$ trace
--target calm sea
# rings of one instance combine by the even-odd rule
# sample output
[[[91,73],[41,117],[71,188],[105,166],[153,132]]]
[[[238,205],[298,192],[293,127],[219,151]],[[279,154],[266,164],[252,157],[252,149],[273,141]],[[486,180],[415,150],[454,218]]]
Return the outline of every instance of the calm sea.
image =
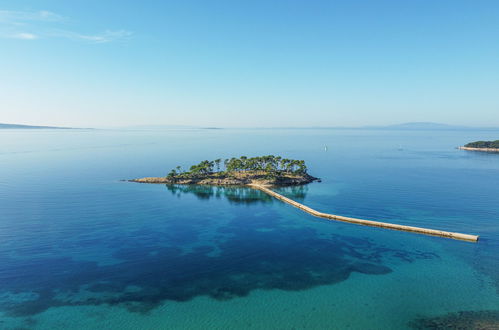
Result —
[[[250,130],[209,129],[173,130],[0,130],[0,329],[306,329],[392,329],[470,326],[499,323],[499,155],[456,150],[456,146],[475,140],[499,139],[498,131],[406,131],[309,129]],[[244,188],[175,187],[131,183],[120,180],[148,176],[161,176],[177,165],[187,166],[205,159],[263,155],[269,154],[306,160],[311,174],[323,180],[300,188],[278,189],[284,194],[323,212],[480,235],[478,244],[341,223],[319,219],[255,191]]]

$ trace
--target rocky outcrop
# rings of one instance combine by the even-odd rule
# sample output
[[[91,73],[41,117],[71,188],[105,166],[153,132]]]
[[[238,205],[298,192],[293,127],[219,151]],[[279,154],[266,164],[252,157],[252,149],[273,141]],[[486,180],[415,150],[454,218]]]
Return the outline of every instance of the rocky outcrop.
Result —
[[[449,313],[445,315],[425,318],[419,318],[410,323],[409,326],[414,329],[481,329],[486,330],[499,329],[499,310],[489,310],[477,311],[471,310],[473,311],[462,311],[455,313]]]
[[[499,148],[480,148],[466,147],[462,146],[457,148],[461,150],[475,151],[488,152],[492,152],[499,153]]]
[[[207,185],[230,186],[235,186],[255,184],[266,186],[290,186],[307,184],[319,179],[307,174],[279,173],[271,177],[267,174],[262,172],[254,172],[248,171],[228,174],[216,173],[194,176],[184,176],[180,175],[175,177],[148,177],[129,180],[130,182],[165,184],[188,184]]]

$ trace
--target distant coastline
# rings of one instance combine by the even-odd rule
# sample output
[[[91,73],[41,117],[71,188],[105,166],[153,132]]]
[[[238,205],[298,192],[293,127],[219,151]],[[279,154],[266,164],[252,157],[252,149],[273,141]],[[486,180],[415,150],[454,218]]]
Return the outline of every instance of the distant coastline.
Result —
[[[463,150],[473,151],[488,152],[492,152],[496,153],[499,152],[499,140],[494,140],[496,141],[477,141],[468,143],[464,146],[458,147],[458,149]]]
[[[10,124],[0,123],[0,129],[74,129],[76,128],[68,127],[46,126],[23,125],[21,124]]]
[[[429,122],[410,122],[406,123],[390,125],[368,126],[279,126],[275,127],[271,126],[265,127],[254,126],[244,127],[246,126],[238,127],[200,126],[178,125],[144,125],[122,126],[98,126],[105,129],[130,130],[175,130],[179,129],[194,130],[212,130],[235,129],[256,129],[260,130],[273,129],[302,129],[306,130],[310,129],[333,130],[369,130],[392,131],[499,131],[499,127],[479,127],[452,125]],[[0,123],[0,129],[94,129],[96,128],[76,127],[70,127],[48,126],[35,125],[15,124]]]

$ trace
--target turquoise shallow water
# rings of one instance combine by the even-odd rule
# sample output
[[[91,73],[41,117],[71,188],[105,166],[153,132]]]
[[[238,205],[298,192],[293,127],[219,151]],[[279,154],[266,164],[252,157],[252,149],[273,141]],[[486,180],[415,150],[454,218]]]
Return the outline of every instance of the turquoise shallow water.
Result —
[[[167,131],[55,130],[1,130],[0,140],[0,328],[11,329],[136,329],[305,328],[400,329],[499,321],[499,154],[487,154],[455,150],[456,146],[477,139],[497,139],[497,131],[391,131],[371,130],[285,129],[279,130],[171,130]],[[481,235],[477,244],[328,221],[311,216],[256,191],[242,188],[174,187],[128,183],[120,179],[162,175],[178,164],[185,166],[204,159],[272,154],[307,160],[311,174],[321,177],[323,182],[279,191],[318,210],[344,215]]]

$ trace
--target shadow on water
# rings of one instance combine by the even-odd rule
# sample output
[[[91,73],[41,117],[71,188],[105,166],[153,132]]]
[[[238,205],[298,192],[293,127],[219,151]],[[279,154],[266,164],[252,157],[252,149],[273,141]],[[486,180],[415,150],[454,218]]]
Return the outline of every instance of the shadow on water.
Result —
[[[219,199],[223,197],[227,199],[230,203],[246,204],[269,203],[273,202],[271,197],[261,191],[242,186],[228,187],[198,185],[166,185],[166,188],[173,194],[179,197],[185,194],[192,194],[201,200],[208,200],[214,198]]]
[[[268,208],[263,212],[239,212],[214,230],[216,237],[205,241],[199,237],[204,225],[196,220],[172,222],[166,219],[164,227],[147,226],[125,237],[108,233],[109,239],[94,243],[106,250],[114,250],[112,257],[121,261],[114,264],[102,265],[95,261],[79,261],[70,257],[52,256],[16,259],[6,255],[0,255],[0,308],[9,315],[23,317],[37,314],[51,307],[107,304],[122,306],[133,312],[145,313],[166,301],[186,301],[199,296],[208,296],[217,300],[227,300],[247,295],[255,289],[296,291],[344,281],[354,272],[372,275],[388,274],[392,271],[384,262],[385,258],[395,259],[401,262],[412,262],[417,259],[437,258],[435,254],[416,251],[393,249],[374,244],[371,240],[322,233],[310,227],[289,226],[289,221]],[[191,186],[167,186],[168,190],[175,194],[193,193],[200,198],[205,199],[226,197],[232,203],[266,203],[272,199],[258,191],[245,188],[226,188]],[[186,252],[182,247],[194,242],[199,244]],[[297,190],[303,197],[306,192]]]
[[[198,185],[166,185],[166,188],[174,195],[179,197],[184,194],[193,194],[201,200],[208,200],[212,198],[220,199],[220,198],[225,197],[229,202],[242,204],[271,203],[275,201],[275,199],[260,190],[253,189],[243,186],[224,187],[220,186]],[[308,186],[302,185],[298,186],[281,187],[278,189],[280,193],[299,201],[303,201],[305,198],[308,191]]]

